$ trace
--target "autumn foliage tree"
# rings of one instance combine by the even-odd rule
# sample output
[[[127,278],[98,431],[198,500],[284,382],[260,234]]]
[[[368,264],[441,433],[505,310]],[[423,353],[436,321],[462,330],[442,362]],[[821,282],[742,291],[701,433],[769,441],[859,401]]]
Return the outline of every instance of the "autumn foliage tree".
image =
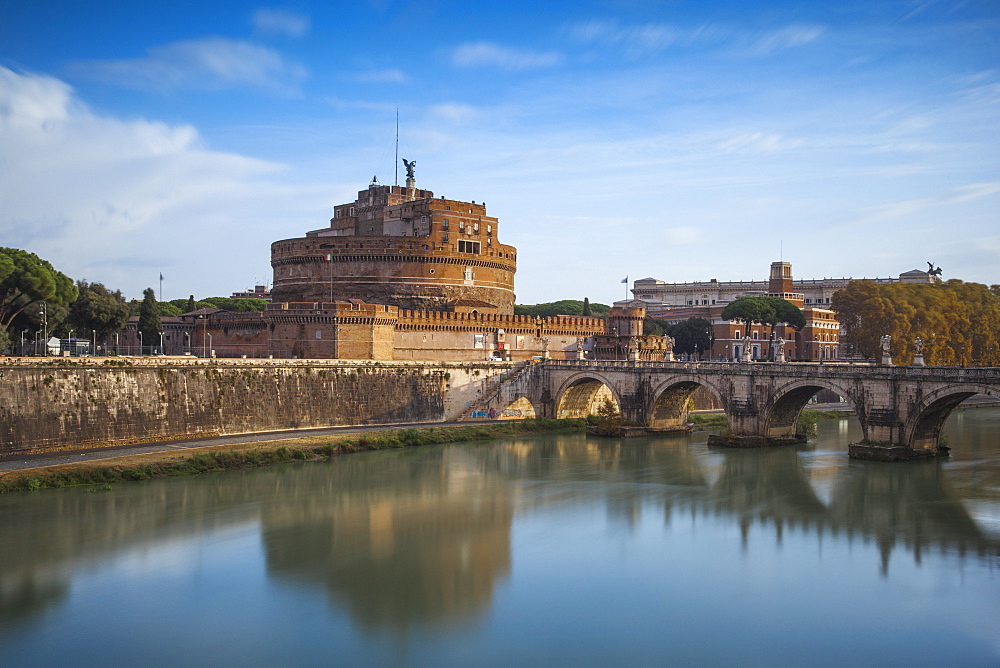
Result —
[[[891,353],[895,363],[912,364],[915,354],[914,341],[920,337],[924,341],[922,350],[926,363],[932,365],[995,365],[1000,363],[1000,289],[953,279],[946,282],[931,285],[903,283],[877,284],[871,281],[853,281],[833,295],[831,304],[844,331],[842,343],[852,353],[876,360],[880,355],[880,340],[883,335],[891,336]]]

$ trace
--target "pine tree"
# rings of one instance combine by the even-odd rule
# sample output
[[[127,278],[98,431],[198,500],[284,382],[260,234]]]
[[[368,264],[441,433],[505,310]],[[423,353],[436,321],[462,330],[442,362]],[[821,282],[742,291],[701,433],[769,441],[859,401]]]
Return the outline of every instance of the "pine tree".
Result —
[[[187,303],[187,307],[185,312],[189,313],[195,310],[195,300],[193,295],[190,295]]]
[[[582,316],[591,316],[591,310],[588,296],[583,299]]]
[[[159,344],[159,337],[162,330],[159,309],[153,288],[146,288],[143,293],[143,300],[140,307],[139,316],[138,329],[142,336],[142,341],[144,346],[151,346]]]

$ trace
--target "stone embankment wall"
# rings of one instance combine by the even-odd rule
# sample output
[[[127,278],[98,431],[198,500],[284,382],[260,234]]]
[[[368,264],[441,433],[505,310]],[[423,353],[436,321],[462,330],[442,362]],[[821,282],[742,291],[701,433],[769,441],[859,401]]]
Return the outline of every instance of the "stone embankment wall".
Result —
[[[0,360],[0,454],[106,446],[178,438],[321,426],[443,421],[456,418],[476,398],[489,377],[511,368],[503,363],[455,363],[361,362],[330,360],[220,360],[169,358],[111,358],[55,359],[9,358]]]

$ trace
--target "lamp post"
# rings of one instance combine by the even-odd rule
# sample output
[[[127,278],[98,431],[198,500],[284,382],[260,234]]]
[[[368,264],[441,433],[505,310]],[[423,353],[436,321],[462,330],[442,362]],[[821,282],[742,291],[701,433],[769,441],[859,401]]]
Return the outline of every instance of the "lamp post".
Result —
[[[137,330],[139,343],[139,356],[142,356],[143,340],[142,334],[141,330]]]
[[[70,329],[69,332],[68,346],[70,350],[71,355],[76,352],[76,346],[74,345],[73,338],[75,331],[74,329]]]
[[[91,351],[91,355],[96,355],[97,353],[96,338],[96,329],[92,329],[92,334],[93,346]]]
[[[206,328],[206,332],[208,340],[208,344],[209,354],[213,354],[212,347],[212,337],[211,333],[207,333],[207,329]]]
[[[115,343],[116,341],[115,350],[115,354],[118,355],[119,353],[119,334],[117,331],[115,334]]]
[[[160,346],[159,351],[160,355],[164,355],[164,334],[161,330],[159,337],[160,337]]]
[[[43,328],[43,345],[47,346],[47,303],[43,301],[40,306],[40,312]],[[47,348],[44,354],[47,355]]]
[[[198,318],[203,321],[203,341],[202,339],[203,347],[203,353],[202,357],[207,357],[207,349],[206,345],[207,341],[207,321],[204,315],[199,315]]]
[[[19,351],[21,356],[24,356],[24,331],[26,331],[22,329],[21,332],[20,340],[21,342]]]
[[[185,352],[190,352],[190,333],[186,331],[184,332],[185,342]]]

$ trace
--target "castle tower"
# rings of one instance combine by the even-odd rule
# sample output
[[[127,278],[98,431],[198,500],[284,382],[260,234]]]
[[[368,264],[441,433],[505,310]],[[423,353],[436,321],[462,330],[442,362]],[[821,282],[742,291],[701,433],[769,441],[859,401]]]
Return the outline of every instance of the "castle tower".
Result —
[[[351,202],[336,206],[329,227],[308,232],[305,237],[276,241],[271,246],[271,262],[274,273],[272,295],[273,302],[332,302],[351,299],[408,309],[442,309],[456,300],[474,300],[496,308],[498,314],[513,314],[516,248],[498,242],[499,220],[488,215],[485,204],[434,197],[431,191],[417,189],[413,178],[407,178],[406,187],[381,185],[374,181]]]
[[[642,336],[644,331],[643,322],[646,312],[644,307],[616,307],[610,309],[606,320],[605,333],[611,336]]]
[[[778,295],[793,292],[792,268],[791,263],[785,262],[772,262],[770,268],[769,284],[768,293]]]
[[[804,307],[804,294],[794,292],[791,263],[779,261],[771,263],[768,285],[768,296],[778,297],[788,301],[800,308]]]

